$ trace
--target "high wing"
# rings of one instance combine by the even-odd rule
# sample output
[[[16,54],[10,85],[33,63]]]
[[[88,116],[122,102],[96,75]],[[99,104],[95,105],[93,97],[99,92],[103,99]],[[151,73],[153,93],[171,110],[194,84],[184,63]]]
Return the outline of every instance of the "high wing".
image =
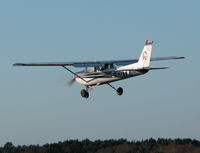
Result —
[[[138,61],[138,59],[132,59],[128,60],[115,60],[99,61],[91,61],[75,62],[51,62],[35,63],[16,63],[12,65],[17,66],[66,66],[83,67],[100,67],[104,65],[105,64],[114,64],[118,66],[128,65],[129,64],[134,63]],[[154,61],[167,60],[178,59],[182,59],[186,57],[173,56],[169,56],[171,57],[154,57],[149,60]]]

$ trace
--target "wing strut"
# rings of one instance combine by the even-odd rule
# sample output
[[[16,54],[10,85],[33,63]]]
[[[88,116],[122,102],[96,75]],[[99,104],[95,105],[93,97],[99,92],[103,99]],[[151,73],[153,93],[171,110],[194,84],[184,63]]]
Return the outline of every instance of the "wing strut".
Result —
[[[109,86],[115,90],[118,90],[116,88],[109,83],[107,83]]]
[[[66,69],[68,71],[76,76],[77,76],[82,80],[87,83],[89,82],[87,81],[81,77],[76,73],[72,71],[65,66],[63,65],[62,67]]]

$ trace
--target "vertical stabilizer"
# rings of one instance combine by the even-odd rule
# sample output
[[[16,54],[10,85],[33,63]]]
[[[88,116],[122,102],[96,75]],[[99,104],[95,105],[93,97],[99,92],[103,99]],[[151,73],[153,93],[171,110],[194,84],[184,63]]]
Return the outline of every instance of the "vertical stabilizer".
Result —
[[[150,64],[150,60],[151,56],[152,48],[153,41],[151,40],[146,40],[145,43],[145,45],[143,49],[137,64],[138,67],[143,68],[148,68]]]

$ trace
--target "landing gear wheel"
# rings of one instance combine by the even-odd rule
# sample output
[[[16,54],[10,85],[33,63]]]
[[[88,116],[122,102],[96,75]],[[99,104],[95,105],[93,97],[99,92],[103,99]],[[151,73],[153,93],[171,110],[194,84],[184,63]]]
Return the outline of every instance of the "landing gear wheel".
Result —
[[[116,91],[119,96],[121,96],[123,93],[123,88],[119,87]]]
[[[88,90],[87,92],[84,88],[83,91],[82,89],[80,93],[81,95],[81,96],[85,98],[89,98],[89,95]]]

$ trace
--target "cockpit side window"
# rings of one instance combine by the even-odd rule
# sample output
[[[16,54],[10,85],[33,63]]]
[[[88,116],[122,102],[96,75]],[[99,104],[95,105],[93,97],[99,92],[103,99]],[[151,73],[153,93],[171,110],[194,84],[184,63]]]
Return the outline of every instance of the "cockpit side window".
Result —
[[[100,70],[113,69],[114,67],[114,65],[112,64],[104,64],[100,69]]]
[[[87,67],[86,70],[88,72],[97,72],[102,71],[108,69],[113,69],[115,67],[114,64],[104,64],[104,65],[100,67],[96,67],[90,68],[92,67]]]
[[[114,65],[112,64],[110,64],[110,69],[113,69],[114,67]]]

